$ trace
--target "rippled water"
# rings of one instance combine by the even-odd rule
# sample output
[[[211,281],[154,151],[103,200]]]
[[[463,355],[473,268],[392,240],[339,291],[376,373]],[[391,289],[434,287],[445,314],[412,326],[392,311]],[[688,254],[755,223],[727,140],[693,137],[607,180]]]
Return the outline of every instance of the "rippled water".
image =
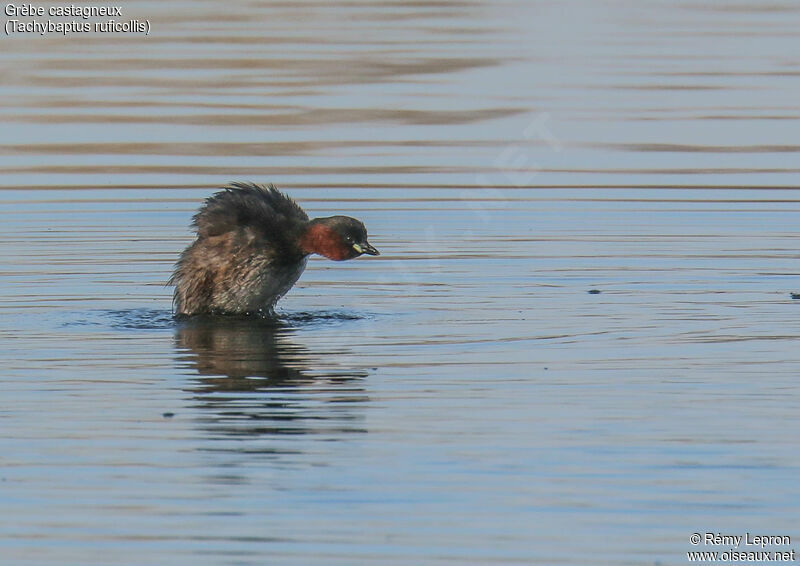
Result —
[[[689,550],[728,550],[688,544],[692,532],[785,534],[800,540],[798,431],[800,304],[797,172],[800,64],[796,51],[800,10],[793,4],[580,2],[141,2],[125,2],[125,17],[151,20],[152,33],[3,38],[0,85],[0,350],[4,359],[0,381],[0,555],[4,564],[684,564]],[[209,319],[174,322],[166,281],[179,251],[190,241],[189,220],[203,198],[231,179],[273,182],[296,198],[313,217],[345,212],[364,220],[382,256],[338,264],[315,258],[272,320]]]

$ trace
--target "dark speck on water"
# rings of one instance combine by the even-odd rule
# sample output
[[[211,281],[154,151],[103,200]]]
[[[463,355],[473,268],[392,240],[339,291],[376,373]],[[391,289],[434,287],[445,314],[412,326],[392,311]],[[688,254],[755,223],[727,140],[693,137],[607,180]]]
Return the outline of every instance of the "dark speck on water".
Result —
[[[152,25],[152,33],[73,34],[60,38],[18,33],[3,43],[0,112],[0,453],[2,476],[2,564],[27,566],[160,564],[380,566],[674,564],[684,562],[694,531],[782,534],[799,524],[800,321],[784,299],[799,282],[800,59],[797,50],[800,10],[792,2],[570,2],[488,1],[130,2],[122,16]],[[201,203],[230,182],[275,183],[314,218],[347,215],[362,221],[381,256],[342,263],[311,255],[301,277],[268,316],[173,318],[172,288],[165,286],[179,255],[196,237],[188,226]],[[206,250],[242,250],[259,239],[254,225]]]

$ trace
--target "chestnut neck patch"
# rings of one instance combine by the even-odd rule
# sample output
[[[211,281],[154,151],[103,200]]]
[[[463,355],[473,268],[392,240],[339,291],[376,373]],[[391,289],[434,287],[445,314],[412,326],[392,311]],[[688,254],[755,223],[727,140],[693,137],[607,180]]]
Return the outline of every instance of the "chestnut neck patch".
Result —
[[[328,226],[318,223],[312,223],[301,237],[299,242],[302,250],[306,253],[316,253],[332,260],[339,261],[351,258],[352,256],[350,247],[346,245],[341,236],[334,230]]]

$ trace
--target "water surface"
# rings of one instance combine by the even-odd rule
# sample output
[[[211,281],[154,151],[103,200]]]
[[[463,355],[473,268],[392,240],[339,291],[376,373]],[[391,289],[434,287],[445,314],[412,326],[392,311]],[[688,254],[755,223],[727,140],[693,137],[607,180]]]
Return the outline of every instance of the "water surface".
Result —
[[[141,1],[125,3],[126,17],[152,20],[150,36],[14,37],[3,39],[0,124],[0,376],[0,553],[8,564],[178,564],[685,564],[692,532],[759,533],[800,537],[797,442],[800,306],[797,172],[800,62],[794,54],[800,11],[788,2],[764,6],[617,2],[322,2],[233,4]],[[205,197],[230,180],[274,181],[315,216],[345,213],[363,219],[381,256],[340,263],[313,258],[299,283],[280,304],[277,320],[172,320],[168,278],[178,252],[191,241],[190,217]]]

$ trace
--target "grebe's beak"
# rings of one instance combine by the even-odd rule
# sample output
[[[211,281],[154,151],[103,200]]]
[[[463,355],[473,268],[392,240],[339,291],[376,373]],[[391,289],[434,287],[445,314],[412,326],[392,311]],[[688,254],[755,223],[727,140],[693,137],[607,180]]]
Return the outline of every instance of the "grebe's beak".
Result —
[[[357,243],[352,246],[354,250],[360,254],[366,254],[376,256],[380,255],[379,251],[367,242]]]

